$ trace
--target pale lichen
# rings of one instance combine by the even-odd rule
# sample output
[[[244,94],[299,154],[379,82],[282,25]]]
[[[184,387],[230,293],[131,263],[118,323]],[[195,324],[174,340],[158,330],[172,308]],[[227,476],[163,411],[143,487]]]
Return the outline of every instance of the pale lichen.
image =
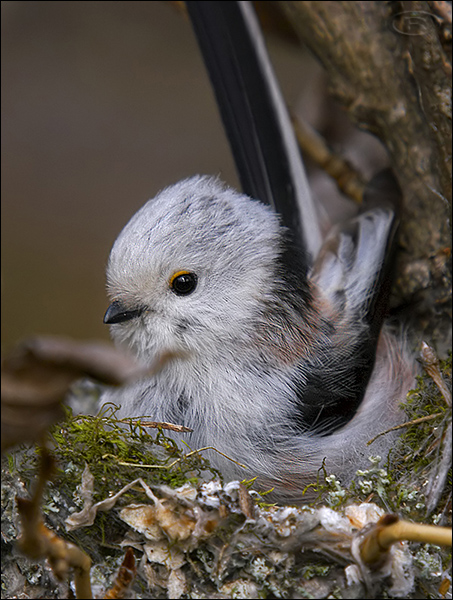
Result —
[[[58,462],[58,473],[47,489],[43,509],[47,523],[63,537],[76,544],[91,556],[94,564],[92,572],[93,588],[99,592],[107,588],[120,564],[126,547],[131,546],[140,560],[139,575],[133,586],[133,595],[142,598],[184,598],[349,597],[447,597],[449,551],[432,545],[406,544],[392,552],[385,570],[370,573],[357,561],[351,548],[357,532],[387,511],[420,522],[447,525],[450,521],[449,486],[440,494],[434,510],[428,511],[429,482],[441,458],[442,442],[451,414],[436,386],[424,375],[407,398],[408,421],[429,415],[429,420],[407,427],[389,457],[382,458],[370,455],[370,467],[359,471],[350,486],[342,486],[334,474],[322,473],[316,486],[319,496],[318,503],[300,507],[270,505],[253,490],[253,480],[245,482],[256,505],[251,509],[240,495],[245,493],[238,482],[223,482],[202,455],[179,445],[159,430],[151,435],[139,422],[117,420],[113,406],[95,417],[68,414],[66,421],[55,427],[51,434],[52,451]],[[21,494],[36,470],[37,456],[25,448],[3,461],[5,476]],[[82,511],[88,501],[95,505],[116,496],[111,508],[95,513],[93,524],[66,531],[64,520]],[[11,497],[5,497],[5,531],[12,531],[5,540],[10,552],[17,527]],[[34,573],[28,572],[26,585],[41,586],[44,575],[52,582],[46,566],[40,565]],[[441,363],[442,373],[447,382],[452,373],[450,359]],[[83,473],[87,468],[92,477],[92,487],[83,486]],[[56,594],[55,585],[48,593]],[[145,485],[132,483],[139,480]]]

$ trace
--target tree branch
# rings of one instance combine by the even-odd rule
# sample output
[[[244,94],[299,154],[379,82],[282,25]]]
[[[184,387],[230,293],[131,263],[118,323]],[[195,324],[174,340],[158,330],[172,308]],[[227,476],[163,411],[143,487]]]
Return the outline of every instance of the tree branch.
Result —
[[[391,161],[405,195],[405,202],[400,240],[403,249],[398,270],[397,295],[400,304],[420,300],[417,315],[421,328],[431,332],[435,340],[443,337],[451,316],[448,303],[451,278],[447,268],[449,253],[445,248],[450,246],[449,222],[451,198],[451,103],[450,65],[439,38],[437,23],[427,2],[401,2],[397,11],[392,13],[395,2],[331,1],[283,1],[279,3],[303,42],[318,58],[327,72],[331,93],[347,110],[354,122],[376,135],[388,149]]]

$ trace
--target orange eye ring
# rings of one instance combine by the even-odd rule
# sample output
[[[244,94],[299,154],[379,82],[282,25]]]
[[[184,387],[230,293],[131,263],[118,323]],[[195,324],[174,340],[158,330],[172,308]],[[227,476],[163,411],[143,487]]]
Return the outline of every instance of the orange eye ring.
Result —
[[[185,270],[181,270],[176,272],[171,276],[169,281],[169,285],[171,289],[176,295],[183,296],[191,294],[196,288],[198,279],[196,274],[190,271]]]

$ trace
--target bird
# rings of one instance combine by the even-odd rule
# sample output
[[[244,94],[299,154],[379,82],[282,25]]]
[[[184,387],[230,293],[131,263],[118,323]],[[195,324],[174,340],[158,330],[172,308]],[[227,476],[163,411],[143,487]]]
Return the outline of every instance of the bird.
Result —
[[[397,242],[401,192],[394,174],[389,169],[377,174],[366,186],[362,207],[356,217],[334,228],[322,239],[314,205],[286,108],[270,64],[251,2],[186,2],[214,89],[241,178],[242,191],[237,191],[212,175],[195,175],[163,189],[132,216],[113,244],[107,265],[107,287],[110,303],[104,316],[116,344],[131,351],[143,367],[155,371],[112,395],[120,404],[120,417],[150,416],[156,421],[173,422],[191,429],[183,438],[192,449],[205,448],[212,465],[227,479],[255,478],[259,490],[272,490],[271,500],[288,503],[304,503],[307,489],[325,468],[347,484],[373,453],[385,455],[394,441],[394,434],[383,435],[368,448],[367,441],[402,421],[401,403],[414,380],[413,360],[402,339],[385,323]]]

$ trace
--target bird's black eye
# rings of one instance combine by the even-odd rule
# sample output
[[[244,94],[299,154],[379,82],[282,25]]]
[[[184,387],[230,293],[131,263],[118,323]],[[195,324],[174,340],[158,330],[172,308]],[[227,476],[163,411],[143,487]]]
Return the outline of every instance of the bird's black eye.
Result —
[[[195,289],[197,285],[197,277],[195,273],[187,271],[178,271],[172,275],[169,282],[171,290],[176,294],[182,296],[191,294]]]

